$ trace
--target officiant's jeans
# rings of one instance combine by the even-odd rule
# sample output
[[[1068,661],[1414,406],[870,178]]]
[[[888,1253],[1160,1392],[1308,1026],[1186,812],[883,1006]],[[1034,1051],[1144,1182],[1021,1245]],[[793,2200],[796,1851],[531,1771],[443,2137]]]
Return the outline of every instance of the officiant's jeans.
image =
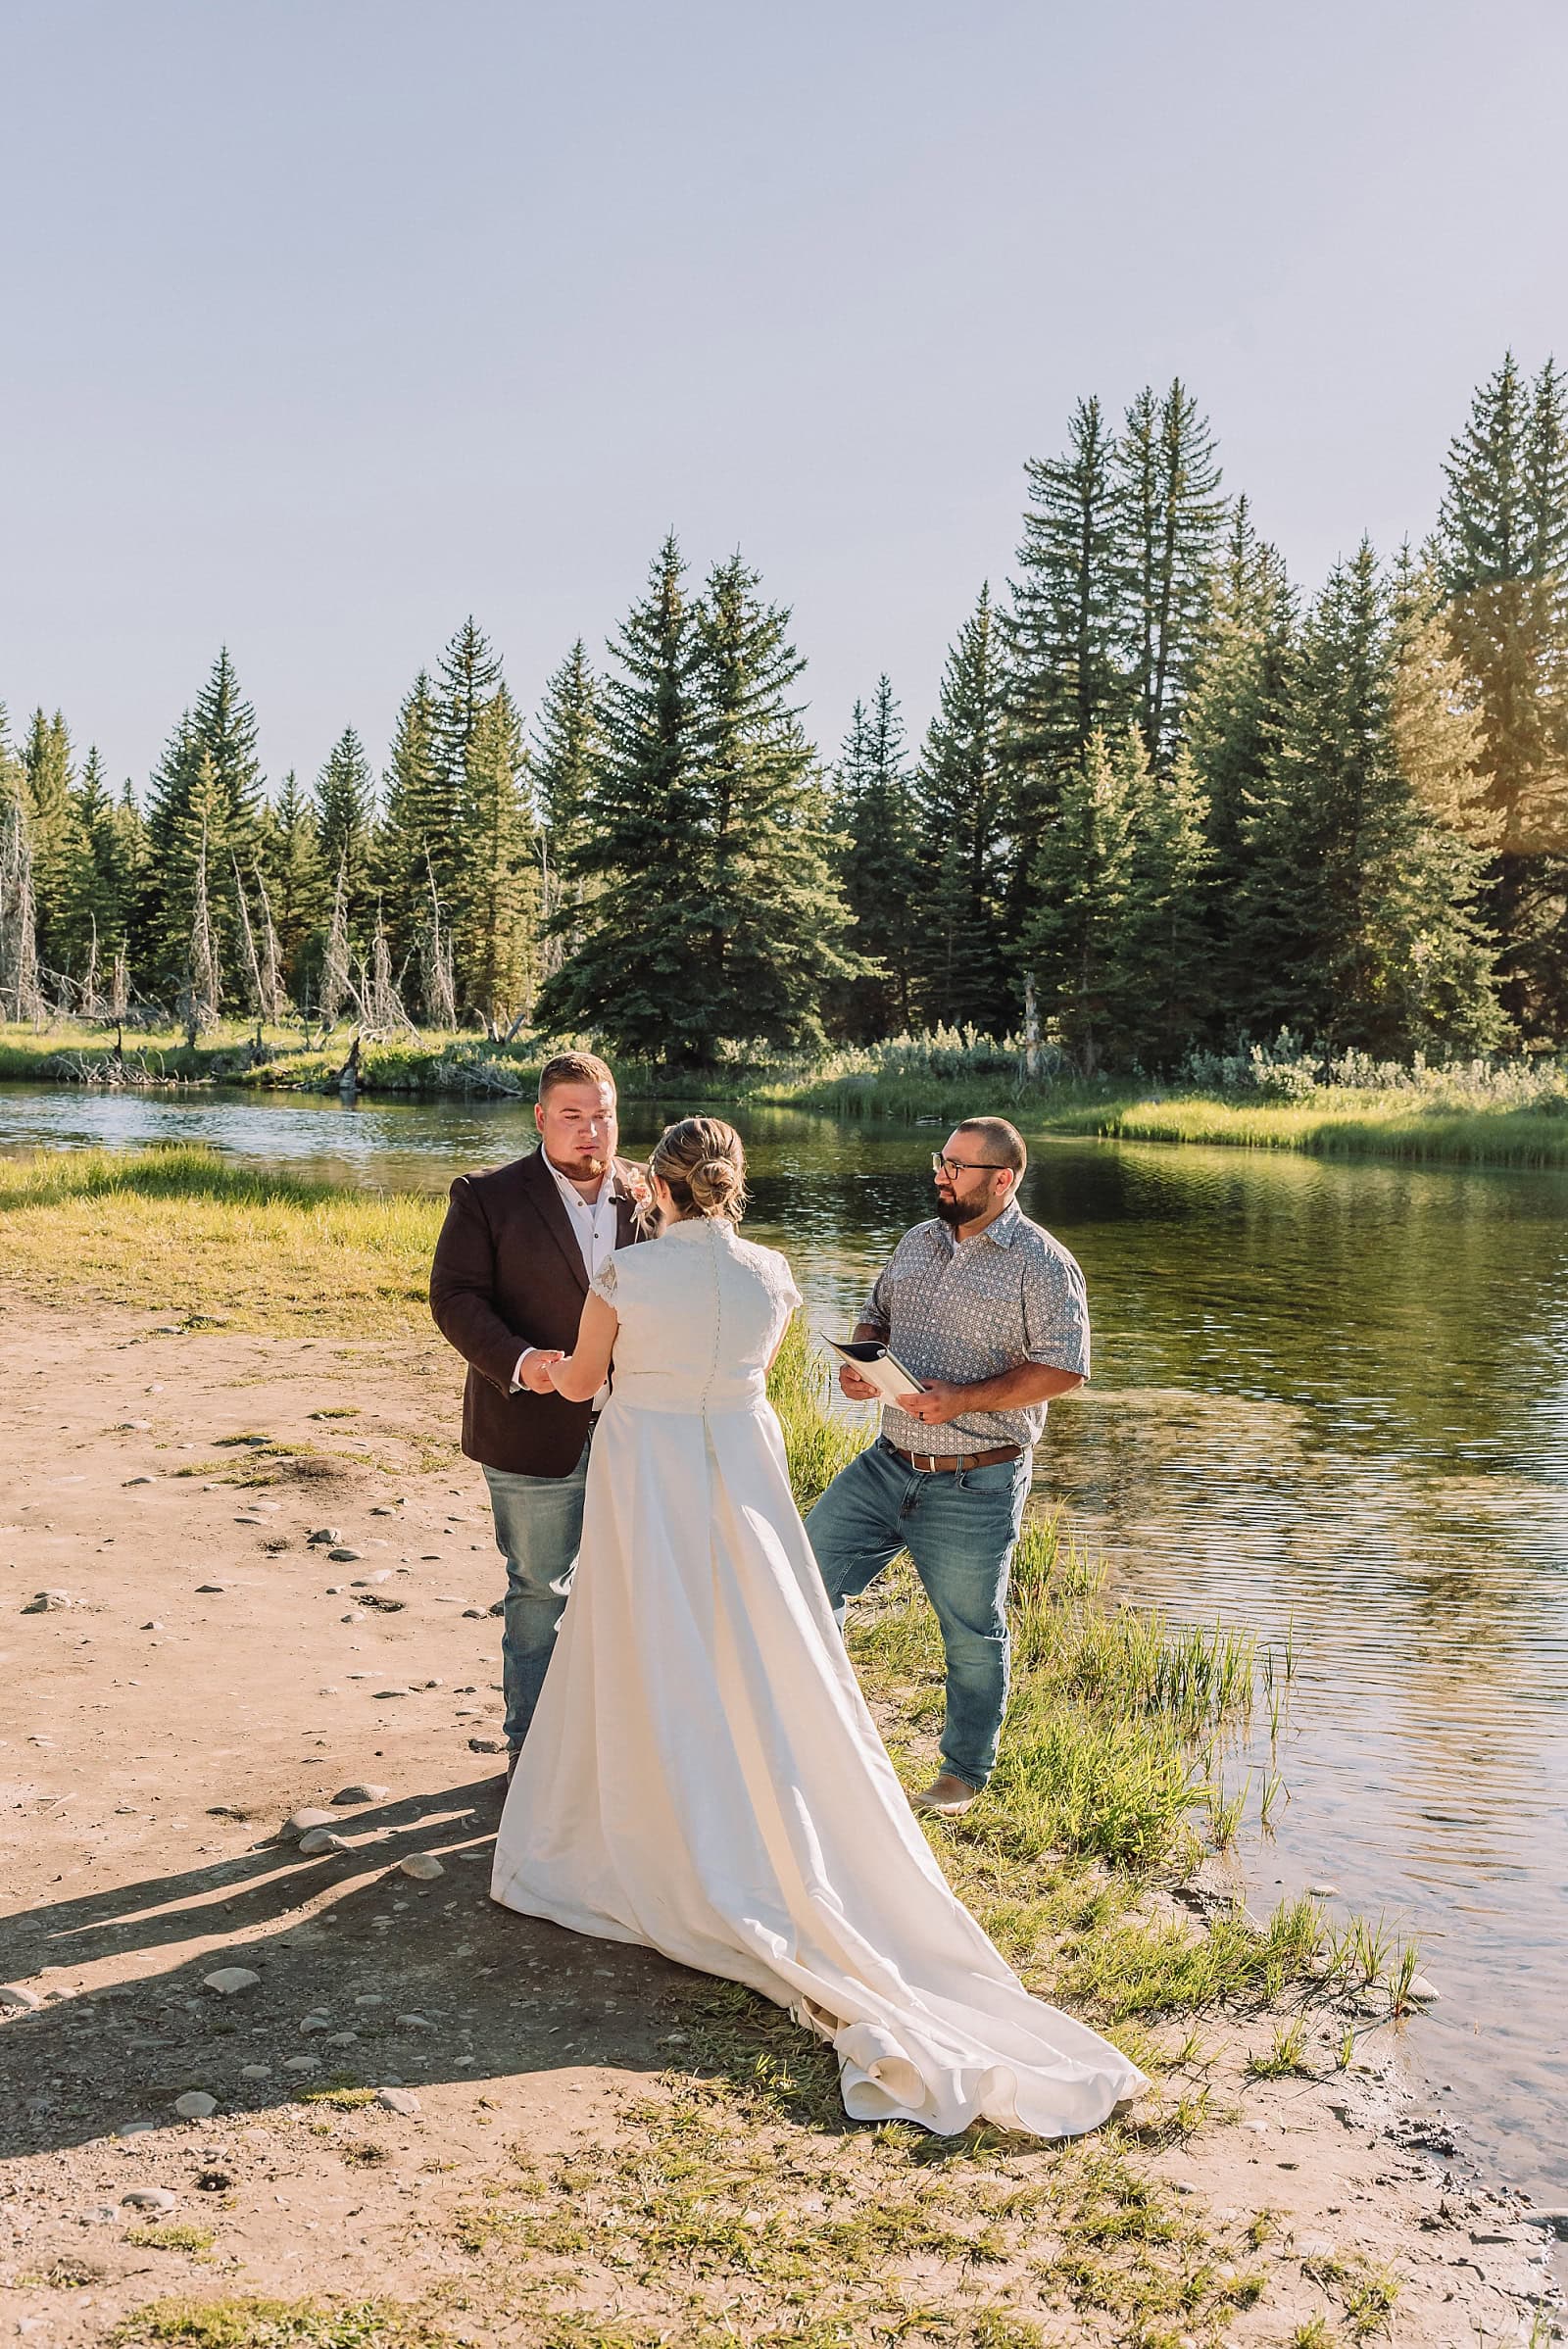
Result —
[[[575,1468],[564,1478],[546,1478],[483,1467],[493,1510],[497,1542],[508,1566],[508,1588],[503,1608],[503,1668],[507,1740],[513,1751],[521,1745],[531,1722],[552,1654],[580,1546],[589,1451],[586,1446]]]
[[[807,1531],[841,1629],[847,1600],[864,1591],[901,1550],[907,1548],[939,1622],[947,1664],[946,1714],[941,1749],[944,1768],[978,1788],[984,1786],[995,1764],[1008,1688],[1009,1645],[1006,1600],[1009,1567],[1031,1483],[1032,1455],[964,1472],[915,1470],[880,1438],[838,1475],[805,1520]]]

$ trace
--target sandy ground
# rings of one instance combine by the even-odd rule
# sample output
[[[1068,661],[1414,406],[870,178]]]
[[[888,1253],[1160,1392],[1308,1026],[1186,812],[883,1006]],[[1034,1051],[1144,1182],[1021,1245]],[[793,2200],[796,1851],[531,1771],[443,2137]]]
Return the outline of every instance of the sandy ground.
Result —
[[[499,1566],[479,1474],[456,1453],[456,1366],[434,1338],[375,1347],[166,1330],[141,1313],[73,1314],[0,1303],[0,1981],[12,1985],[0,2027],[0,2331],[48,2345],[99,2342],[126,2311],[166,2293],[419,2297],[468,2270],[451,2222],[525,2140],[531,2156],[608,2142],[667,2074],[692,1978],[645,1953],[578,1939],[490,1905],[487,1859],[500,1806],[499,1721]],[[1204,2025],[1234,2115],[1160,2158],[1160,2171],[1233,2222],[1265,2206],[1276,2215],[1269,2293],[1236,2322],[1234,2339],[1285,2342],[1325,2301],[1313,2266],[1343,2253],[1385,2264],[1402,2280],[1391,2337],[1415,2344],[1549,2337],[1541,2231],[1465,2173],[1441,2126],[1402,2100],[1392,2047],[1329,2080],[1241,2083],[1242,2035]],[[277,1830],[299,1805],[329,1807],[349,1849],[307,1859]],[[338,2074],[395,2095],[349,2113],[296,2100]],[[148,2220],[212,2229],[206,2254],[127,2241]],[[534,2336],[484,2313],[450,2322],[459,2338],[497,2343]],[[227,1997],[203,1984],[220,1966],[244,1966],[261,1981]],[[410,1854],[435,1854],[444,1872],[422,1883],[400,1871]],[[216,2100],[211,2117],[181,2118],[175,2100],[193,2091]],[[171,2199],[166,2222],[124,2198],[159,2188]],[[357,1557],[336,1560],[307,1537],[326,1528]]]

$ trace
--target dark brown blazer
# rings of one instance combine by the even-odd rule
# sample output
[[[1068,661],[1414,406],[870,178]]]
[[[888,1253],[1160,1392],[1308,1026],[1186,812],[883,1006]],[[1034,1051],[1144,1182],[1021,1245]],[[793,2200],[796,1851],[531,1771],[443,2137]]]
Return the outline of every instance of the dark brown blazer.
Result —
[[[465,1454],[490,1467],[540,1477],[564,1477],[576,1466],[586,1439],[591,1406],[556,1395],[510,1392],[518,1355],[529,1346],[572,1350],[589,1280],[569,1216],[542,1150],[520,1159],[454,1182],[432,1267],[429,1303],[440,1332],[467,1362],[462,1442]],[[625,1162],[616,1159],[611,1177],[616,1186],[616,1248],[639,1241]]]

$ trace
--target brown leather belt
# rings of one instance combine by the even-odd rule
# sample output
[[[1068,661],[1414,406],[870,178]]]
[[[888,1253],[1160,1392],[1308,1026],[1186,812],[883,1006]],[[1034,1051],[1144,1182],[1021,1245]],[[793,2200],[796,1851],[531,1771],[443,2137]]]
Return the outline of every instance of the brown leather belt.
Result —
[[[889,1443],[889,1446],[903,1461],[923,1473],[951,1471],[960,1472],[1015,1460],[1020,1456],[1022,1447],[1016,1444],[999,1446],[965,1454],[916,1454]]]

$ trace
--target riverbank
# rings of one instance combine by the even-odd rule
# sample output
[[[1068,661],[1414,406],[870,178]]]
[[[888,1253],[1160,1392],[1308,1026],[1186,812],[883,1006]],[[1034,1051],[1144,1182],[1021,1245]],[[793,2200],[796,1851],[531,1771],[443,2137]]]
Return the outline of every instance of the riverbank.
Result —
[[[1019,1670],[1004,1772],[967,1821],[932,1829],[941,1861],[1034,1985],[1111,2030],[1157,2077],[1129,2122],[1069,2149],[847,2128],[826,2054],[762,2003],[629,1949],[577,1940],[490,1909],[483,1863],[496,1820],[496,1690],[495,1561],[479,1476],[455,1453],[457,1368],[425,1321],[421,1286],[437,1203],[330,1193],[186,1152],[59,1157],[4,1169],[0,1452],[24,1465],[6,1498],[3,1649],[28,1703],[11,1797],[6,1970],[44,2004],[8,2017],[6,2311],[57,2343],[316,2344],[800,2342],[821,2349],[896,2337],[1012,2349],[1032,2343],[1332,2342],[1381,2328],[1411,2344],[1514,2332],[1532,2246],[1499,2203],[1443,2181],[1397,2091],[1395,1952],[1365,1968],[1305,1902],[1253,1926],[1236,1906],[1234,1835],[1196,1759],[1250,1699],[1259,1665],[1244,1636],[1189,1635],[1102,1604],[1093,1571],[1046,1523],[1031,1529],[1013,1594]],[[941,1669],[926,1610],[895,1583],[856,1624],[856,1656],[906,1780],[930,1770]],[[820,1371],[797,1341],[775,1379],[798,1492],[808,1501],[858,1434],[821,1409]],[[347,1848],[308,1861],[275,1831],[288,1812],[360,1784],[364,1799],[334,1809]],[[261,1977],[230,1999],[202,1985],[233,1963]],[[306,1537],[328,1524],[359,1556],[334,1562]],[[412,1852],[438,1855],[444,1882],[400,1875]],[[130,2190],[173,2199],[151,2215],[122,2206]],[[192,2091],[217,2101],[205,2119],[174,2110]],[[37,1589],[65,1597],[23,1617]]]
[[[1123,1080],[1021,1077],[1016,1058],[987,1041],[952,1038],[930,1047],[847,1049],[817,1060],[692,1072],[622,1061],[616,1069],[623,1100],[657,1102],[674,1114],[701,1108],[781,1107],[858,1123],[943,1123],[987,1107],[1009,1115],[1030,1134],[1201,1145],[1434,1163],[1530,1167],[1568,1166],[1568,1080],[1556,1063],[1484,1071],[1417,1070],[1400,1084],[1335,1082],[1298,1087],[1289,1100],[1249,1088],[1235,1094],[1149,1087]],[[100,1031],[40,1031],[0,1027],[0,1081],[158,1090],[229,1086],[265,1093],[335,1095],[351,1043],[341,1033],[324,1048],[303,1050],[297,1034],[227,1029],[192,1048],[173,1034],[128,1041],[119,1061]],[[368,1099],[532,1101],[544,1049],[531,1039],[498,1048],[468,1035],[362,1046],[355,1061],[354,1091]]]

